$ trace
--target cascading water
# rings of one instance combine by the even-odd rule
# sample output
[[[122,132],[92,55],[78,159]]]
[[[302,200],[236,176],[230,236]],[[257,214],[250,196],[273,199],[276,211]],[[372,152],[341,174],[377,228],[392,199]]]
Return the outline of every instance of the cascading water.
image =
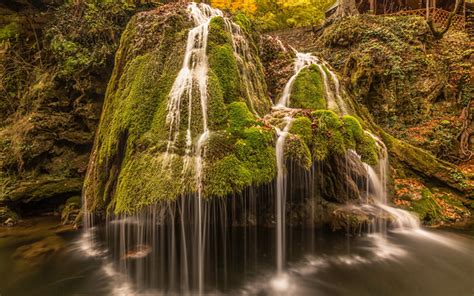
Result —
[[[246,36],[241,27],[233,22],[229,18],[224,18],[227,29],[227,31],[231,33],[233,52],[238,66],[238,70],[248,104],[252,112],[258,116],[260,116],[257,111],[255,104],[261,98],[267,97],[263,90],[264,89],[258,76],[259,74],[258,63],[255,59],[252,53]]]
[[[400,209],[394,208],[388,205],[387,200],[388,191],[387,190],[389,161],[388,163],[388,152],[384,143],[378,137],[367,131],[365,133],[373,138],[379,150],[378,174],[370,165],[363,163],[367,171],[369,184],[370,184],[373,190],[374,201],[374,205],[379,208],[384,212],[388,213],[396,228],[403,229],[410,229],[414,230],[419,229],[420,224],[417,218],[408,212]],[[382,233],[386,231],[386,222],[381,220],[378,224],[378,231]]]
[[[284,87],[283,92],[277,104],[272,108],[277,111],[285,113],[283,130],[276,128],[278,138],[275,146],[277,167],[276,200],[276,236],[277,258],[277,277],[273,280],[272,285],[275,290],[284,290],[288,287],[287,278],[284,274],[285,248],[286,237],[285,232],[286,226],[285,222],[286,208],[287,179],[286,174],[284,151],[285,141],[293,120],[292,116],[299,110],[290,108],[289,109],[292,88],[295,81],[302,70],[312,65],[316,65],[323,79],[325,95],[328,105],[328,109],[345,113],[347,112],[347,108],[340,94],[340,85],[336,75],[329,70],[328,66],[310,53],[300,53],[293,49],[296,55],[294,63],[294,73],[289,79]],[[336,90],[336,96],[332,92],[327,73],[330,75],[333,85]],[[286,50],[280,40],[279,45]]]
[[[287,136],[293,119],[290,117],[284,117],[285,125],[283,130],[277,129],[278,138],[276,144],[277,177],[276,215],[277,223],[277,270],[280,275],[283,271],[284,254],[285,242],[285,221],[286,189],[286,179],[284,151],[285,140]]]
[[[275,107],[287,107],[290,105],[291,89],[296,79],[302,70],[311,65],[316,65],[323,80],[325,97],[328,105],[328,109],[340,113],[344,115],[348,113],[348,109],[344,100],[341,95],[342,91],[341,90],[340,83],[335,73],[331,71],[327,63],[314,56],[310,53],[300,53],[293,49],[296,55],[294,66],[294,73],[290,78],[284,88],[283,93]],[[329,73],[330,79],[327,77]],[[332,90],[334,87],[334,93]]]
[[[276,106],[277,107],[288,107],[290,103],[291,90],[295,81],[297,77],[303,69],[312,64],[316,64],[316,59],[311,54],[307,53],[302,53],[296,52],[296,56],[294,64],[294,74],[290,78],[286,84],[284,88],[283,92]]]
[[[199,93],[202,116],[202,133],[198,141],[205,140],[209,132],[208,127],[207,106],[208,88],[207,90],[208,78],[207,74],[208,72],[207,45],[209,30],[209,25],[212,18],[218,16],[223,16],[220,10],[214,9],[207,5],[199,5],[195,3],[191,3],[188,7],[189,14],[193,19],[196,26],[189,31],[187,39],[186,49],[182,66],[169,94],[169,99],[167,109],[167,122],[169,126],[169,138],[167,148],[167,155],[176,143],[180,132],[179,128],[181,121],[181,106],[183,102],[188,102],[188,115],[186,137],[186,155],[189,156],[192,149],[192,135],[191,128],[192,124],[193,96],[193,85],[197,84]]]

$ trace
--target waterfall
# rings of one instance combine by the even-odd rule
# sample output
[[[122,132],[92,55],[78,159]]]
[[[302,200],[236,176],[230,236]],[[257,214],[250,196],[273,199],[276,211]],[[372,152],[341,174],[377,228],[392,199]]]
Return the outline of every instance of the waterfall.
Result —
[[[208,280],[223,284],[212,288],[225,290],[227,281],[236,281],[227,275],[227,262],[236,258],[230,252],[239,252],[235,238],[243,237],[245,258],[234,265],[247,264],[247,250],[251,249],[247,225],[253,225],[249,220],[258,220],[258,205],[266,210],[275,208],[276,230],[275,237],[277,276],[272,284],[275,290],[284,291],[289,285],[285,272],[286,252],[286,213],[288,185],[288,176],[285,159],[285,145],[295,114],[300,110],[289,108],[292,89],[295,81],[302,70],[312,65],[316,66],[322,78],[328,109],[344,114],[348,112],[337,75],[331,71],[327,63],[308,53],[296,53],[293,75],[289,79],[278,102],[273,107],[274,111],[283,113],[281,126],[275,128],[277,136],[275,147],[277,170],[277,182],[259,190],[254,188],[246,189],[242,196],[233,196],[228,203],[225,199],[203,199],[203,169],[205,165],[206,148],[211,132],[208,125],[208,66],[207,47],[210,21],[214,17],[223,17],[223,13],[205,4],[190,3],[187,8],[195,26],[188,31],[185,53],[181,68],[168,95],[167,116],[168,139],[165,156],[168,165],[180,137],[184,136],[185,144],[184,170],[193,169],[197,194],[191,196],[183,194],[174,201],[160,201],[132,216],[122,215],[116,217],[108,216],[104,233],[94,232],[92,228],[92,216],[85,212],[85,222],[84,243],[95,243],[94,236],[99,234],[109,248],[108,252],[104,252],[96,245],[84,244],[83,249],[92,256],[99,255],[108,263],[105,270],[109,277],[122,281],[116,268],[133,283],[137,291],[147,293],[146,288],[159,289],[162,294],[174,293],[203,294],[209,292]],[[233,50],[238,66],[239,75],[250,107],[256,115],[255,96],[261,95],[254,59],[242,28],[225,18],[226,30],[231,33]],[[381,155],[378,169],[365,165],[370,185],[375,197],[375,205],[391,214],[400,227],[408,227],[417,221],[406,212],[387,206],[387,179],[388,159],[385,144],[372,135],[379,146]],[[193,121],[200,120],[199,134],[193,134]],[[200,110],[202,118],[192,118],[194,108]],[[200,106],[193,106],[193,99],[199,97]],[[187,122],[185,134],[180,134],[183,123]],[[131,288],[128,282],[123,281],[127,291]],[[180,118],[183,110],[187,113],[187,118]],[[231,226],[245,226],[237,230],[232,230]],[[274,193],[274,200],[270,202],[267,197]],[[87,210],[87,199],[83,206]]]
[[[263,87],[259,78],[259,70],[257,66],[259,62],[255,59],[252,53],[246,36],[241,27],[233,22],[229,18],[224,18],[227,29],[231,34],[233,51],[238,67],[239,76],[242,83],[250,110],[256,115],[260,116],[256,110],[255,101],[268,96],[263,91]]]
[[[373,138],[379,150],[378,174],[371,165],[363,163],[367,171],[369,184],[370,184],[373,190],[375,206],[379,208],[384,212],[389,214],[396,228],[404,230],[416,230],[420,228],[419,220],[412,214],[407,211],[399,209],[389,206],[387,200],[388,190],[387,186],[388,182],[388,170],[389,166],[388,157],[388,152],[385,144],[377,136],[367,131],[365,133]],[[381,220],[378,226],[378,231],[385,232],[386,230],[386,223]]]
[[[285,140],[288,134],[293,119],[290,117],[284,117],[285,125],[283,130],[277,129],[278,138],[276,144],[277,179],[276,192],[277,190],[276,203],[276,212],[277,226],[276,230],[277,244],[277,270],[278,274],[283,274],[284,251],[285,247],[285,230],[286,186],[286,178],[284,151]]]
[[[294,82],[301,71],[302,70],[312,64],[316,64],[317,60],[309,53],[302,53],[296,52],[296,56],[294,64],[294,74],[290,78],[286,84],[282,95],[277,103],[276,107],[288,107],[290,102],[291,89],[292,89]]]
[[[194,19],[195,27],[190,30],[188,34],[185,53],[183,63],[181,68],[169,94],[169,98],[167,108],[167,115],[166,120],[169,127],[169,136],[166,154],[169,155],[171,149],[175,145],[179,135],[179,128],[181,120],[181,110],[183,101],[188,103],[188,115],[186,137],[186,156],[189,156],[192,150],[192,134],[191,130],[192,124],[192,109],[193,85],[197,84],[200,98],[202,117],[202,127],[203,135],[208,133],[207,100],[208,92],[207,88],[208,80],[208,72],[207,45],[209,30],[209,25],[212,18],[216,16],[222,16],[222,12],[207,5],[191,3],[188,6],[189,15]]]
[[[285,233],[286,225],[285,221],[286,209],[287,180],[285,164],[284,151],[285,141],[293,119],[293,113],[298,109],[289,108],[292,89],[295,81],[302,70],[312,65],[316,65],[318,68],[324,83],[325,96],[328,103],[328,109],[336,111],[340,110],[346,114],[347,109],[343,100],[340,94],[340,85],[336,75],[328,69],[327,65],[314,56],[310,53],[301,53],[293,49],[296,55],[294,62],[294,72],[285,85],[281,96],[277,103],[272,109],[282,111],[287,115],[284,118],[284,126],[283,130],[276,128],[277,136],[278,136],[275,148],[276,152],[277,171],[276,194],[276,240],[277,254],[276,258],[277,264],[277,277],[272,283],[275,290],[284,290],[287,285],[287,280],[283,272],[284,268],[286,235]],[[326,72],[330,73],[331,79],[336,90],[336,95],[338,102],[336,103],[329,81],[328,76]],[[279,45],[284,47],[280,40]]]
[[[310,53],[301,53],[293,49],[296,55],[294,65],[294,73],[285,85],[282,95],[279,100],[276,107],[288,107],[290,103],[291,90],[296,79],[300,72],[311,65],[315,65],[318,69],[323,81],[325,97],[328,107],[328,109],[344,115],[348,113],[348,109],[340,93],[342,93],[339,80],[336,74],[330,70],[329,65],[325,62],[314,56]],[[332,90],[334,87],[334,93]]]

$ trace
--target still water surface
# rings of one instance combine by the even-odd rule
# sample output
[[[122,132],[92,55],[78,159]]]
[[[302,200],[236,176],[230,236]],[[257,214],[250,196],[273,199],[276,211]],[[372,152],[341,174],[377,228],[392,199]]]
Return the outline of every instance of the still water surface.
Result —
[[[474,227],[461,231],[423,230],[402,232],[389,232],[387,236],[369,235],[350,237],[329,232],[306,229],[292,229],[288,234],[285,275],[275,279],[275,262],[274,231],[267,228],[235,228],[230,233],[230,243],[226,247],[226,263],[214,260],[212,254],[205,257],[205,266],[216,266],[217,272],[206,273],[204,293],[211,295],[221,294],[240,295],[464,295],[474,296]],[[113,251],[96,248],[97,256],[87,256],[84,252],[84,241],[80,232],[63,232],[57,229],[53,220],[44,219],[35,222],[33,227],[0,229],[0,294],[4,296],[35,295],[140,295],[173,294],[163,279],[167,275],[160,275],[161,270],[154,270],[155,280],[146,281],[137,292],[133,279],[129,279],[118,271],[121,260],[129,260],[132,266],[140,264],[141,256],[111,260]],[[146,257],[154,253],[154,249],[145,252]],[[158,261],[164,259],[156,256]]]

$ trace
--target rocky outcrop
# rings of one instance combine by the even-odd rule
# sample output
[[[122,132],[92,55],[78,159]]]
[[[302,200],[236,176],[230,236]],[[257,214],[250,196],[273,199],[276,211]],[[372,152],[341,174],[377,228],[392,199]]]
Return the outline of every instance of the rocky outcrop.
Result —
[[[112,71],[113,57],[121,32],[133,10],[116,3],[97,3],[91,6],[82,1],[75,3],[60,1],[36,1],[11,0],[0,3],[0,191],[0,205],[23,215],[53,211],[69,197],[80,195],[83,181],[109,77]]]
[[[461,147],[460,134],[470,122],[461,112],[469,104],[472,91],[470,84],[471,66],[469,59],[472,53],[468,36],[463,32],[452,30],[441,40],[434,40],[425,20],[420,17],[409,16],[403,17],[388,17],[361,15],[340,20],[328,26],[316,43],[320,55],[330,62],[341,74],[357,101],[369,110],[377,123],[390,134],[411,144],[429,151],[439,158],[457,163],[469,156]],[[463,141],[463,146],[469,141]]]

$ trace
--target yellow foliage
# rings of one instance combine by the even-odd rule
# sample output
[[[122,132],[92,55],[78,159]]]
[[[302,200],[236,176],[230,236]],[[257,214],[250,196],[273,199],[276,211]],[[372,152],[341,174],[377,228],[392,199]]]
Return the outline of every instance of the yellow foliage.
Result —
[[[257,9],[257,7],[256,0],[239,0],[235,1],[229,0],[211,0],[211,5],[214,7],[221,9],[227,9],[233,11],[233,12],[238,11],[243,11],[247,13],[254,13]]]

